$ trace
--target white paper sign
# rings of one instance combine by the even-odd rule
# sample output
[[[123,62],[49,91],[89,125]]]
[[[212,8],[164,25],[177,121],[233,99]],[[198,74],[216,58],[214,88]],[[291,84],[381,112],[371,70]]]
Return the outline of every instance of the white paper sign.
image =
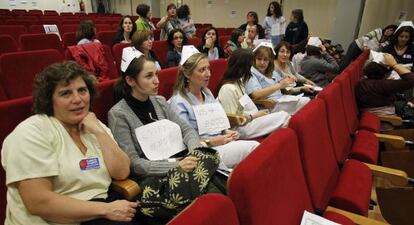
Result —
[[[161,160],[166,159],[178,153],[186,148],[183,142],[182,133],[180,127],[175,123],[168,120],[164,119],[136,128],[135,130],[135,134],[143,152],[149,160]]]
[[[307,87],[311,88],[315,91],[319,92],[323,90],[323,88],[318,86],[308,85],[310,84],[304,84],[305,87]]]
[[[244,113],[247,114],[252,115],[258,112],[258,108],[257,107],[251,99],[247,94],[245,94],[239,99],[239,103],[243,106],[244,110]]]
[[[402,79],[401,78],[398,73],[394,70],[392,70],[390,76],[389,75],[388,79],[398,80]],[[410,70],[411,70],[411,69],[413,65],[412,63],[408,64],[400,64],[404,67]]]
[[[60,35],[57,25],[54,24],[50,25],[45,25],[47,24],[43,25],[44,29],[46,34],[55,34],[59,37],[60,41],[61,39]]]
[[[340,224],[333,222],[317,215],[311,213],[305,210],[300,225],[340,225]]]
[[[271,29],[271,36],[275,36],[283,34],[282,33],[280,27],[280,23],[274,23],[276,24],[272,24]]]
[[[370,58],[372,58],[372,61],[378,63],[384,63],[384,53],[373,51],[371,49],[370,54]]]
[[[303,96],[303,92],[302,94],[296,95],[284,95],[278,99],[276,100],[279,102],[292,102],[299,101],[299,99]]]
[[[198,130],[200,135],[205,134],[211,132],[218,132],[230,128],[230,124],[226,114],[224,110],[220,104],[216,102],[217,103],[210,103],[197,105],[193,106],[193,110],[197,121]]]

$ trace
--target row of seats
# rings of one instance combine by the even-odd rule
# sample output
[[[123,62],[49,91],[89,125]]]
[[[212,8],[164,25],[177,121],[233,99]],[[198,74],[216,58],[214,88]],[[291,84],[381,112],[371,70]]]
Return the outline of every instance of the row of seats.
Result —
[[[64,12],[58,13],[57,11],[53,10],[46,10],[32,9],[28,10],[24,9],[11,9],[13,10],[7,9],[0,9],[0,15],[5,15],[22,16],[27,15],[40,16],[44,15],[45,16],[70,16],[91,15],[102,15],[102,14],[95,13],[77,12],[74,13],[70,12]],[[114,16],[121,16],[121,14],[117,14],[113,13],[115,14],[103,14],[103,15]]]

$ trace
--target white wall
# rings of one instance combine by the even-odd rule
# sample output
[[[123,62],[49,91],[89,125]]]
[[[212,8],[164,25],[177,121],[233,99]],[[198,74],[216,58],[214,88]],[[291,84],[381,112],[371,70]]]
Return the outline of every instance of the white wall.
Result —
[[[17,0],[15,1],[16,5],[11,7],[8,0],[1,0],[0,3],[0,8],[11,9],[25,9],[27,10],[32,9],[51,10],[55,10],[59,12],[62,7],[61,8],[63,0]],[[92,12],[91,4],[90,0],[84,0],[86,13],[87,12]],[[77,0],[66,0],[66,3],[71,3],[75,4],[75,11],[79,11],[79,1]]]
[[[358,31],[355,29],[357,29],[363,5],[361,6],[362,0],[337,0],[337,4],[335,16],[333,20],[332,37],[331,35],[332,40],[335,40],[335,43],[340,43],[343,47],[348,46],[351,42],[357,38]]]

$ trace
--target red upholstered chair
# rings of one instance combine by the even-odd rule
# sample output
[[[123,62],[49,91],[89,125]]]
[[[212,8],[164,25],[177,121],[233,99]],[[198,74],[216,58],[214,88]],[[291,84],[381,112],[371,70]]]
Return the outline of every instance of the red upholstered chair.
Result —
[[[25,14],[28,15],[38,16],[38,17],[43,15],[43,14],[42,10],[35,9],[31,9]]]
[[[72,46],[77,44],[76,39],[76,32],[66,32],[68,33],[64,33],[62,37],[62,41],[65,48],[69,47],[67,46]]]
[[[220,36],[219,41],[219,43],[220,47],[224,48],[227,43],[228,40],[230,40],[230,35],[222,35],[224,36]]]
[[[323,100],[326,106],[329,128],[335,150],[337,161],[343,163],[348,158],[352,158],[364,162],[375,164],[377,163],[379,147],[378,140],[374,133],[364,130],[359,131],[354,137],[352,141],[350,130],[345,119],[346,117],[342,97],[341,89],[338,83],[334,82],[324,88],[325,89],[316,96]]]
[[[295,133],[292,129],[282,128],[274,132],[267,138],[235,168],[228,182],[228,195],[233,201],[238,213],[241,225],[256,224],[278,224],[283,225],[300,224],[304,210],[311,212],[315,212],[311,200],[303,172],[299,152],[297,139]],[[336,222],[341,222],[341,224],[355,224],[344,216],[332,212],[328,212],[326,217]]]
[[[107,114],[108,112],[114,104],[114,99],[113,86],[115,83],[117,79],[111,79],[113,80],[108,80],[100,82],[97,86],[98,90],[98,96],[94,101],[92,106],[92,110],[100,121],[106,124],[107,124],[107,118],[108,120]]]
[[[6,34],[12,36],[16,42],[17,44],[19,40],[19,36],[22,34],[28,33],[28,32],[27,28],[23,25],[0,25],[0,34]]]
[[[210,61],[210,65],[211,75],[210,80],[208,86],[210,90],[211,90],[214,96],[217,96],[218,93],[220,88],[220,83],[224,75],[224,73],[227,69],[227,60],[225,59],[216,59],[218,60],[214,60]]]
[[[217,32],[219,37],[227,35],[226,28],[216,28]]]
[[[195,38],[189,38],[188,41],[188,45],[194,45],[196,47],[201,44],[201,39],[197,37],[193,37]]]
[[[35,24],[37,25],[31,25],[29,28],[29,32],[33,34],[44,34],[45,32],[43,25]]]
[[[159,77],[159,86],[158,95],[164,96],[167,100],[172,96],[173,92],[173,87],[175,83],[178,71],[178,67],[169,67],[171,68],[164,69],[160,71],[159,72],[158,79]]]
[[[229,35],[229,37],[235,28],[226,28],[226,35]]]
[[[154,41],[152,46],[152,50],[158,58],[159,62],[161,65],[161,67],[164,67],[166,65],[167,59],[166,60],[168,50],[168,46],[167,41]]]
[[[127,43],[119,43],[112,46],[112,54],[115,61],[115,64],[118,71],[120,72],[120,68],[122,57],[123,48],[128,47],[131,45]]]
[[[77,32],[79,28],[79,23],[77,24],[63,24],[63,22],[62,22],[60,33],[64,35],[65,33],[70,32]]]
[[[324,102],[320,99],[315,99],[310,102],[291,118],[289,125],[297,134],[302,163],[306,179],[309,186],[310,193],[314,207],[319,210],[323,210],[329,205],[361,215],[367,216],[369,204],[372,182],[372,173],[367,165],[352,159],[346,161],[340,171],[335,155],[331,137],[329,131],[326,115],[326,110]]]
[[[161,30],[157,29],[153,30],[154,41],[155,40],[157,41],[160,40],[160,34]]]
[[[24,15],[28,12],[24,9],[12,9],[11,14],[14,16],[19,16]]]
[[[96,28],[96,32],[98,33],[104,31],[111,31],[112,33],[112,28],[110,24],[95,24]]]
[[[73,16],[73,13],[71,12],[62,12],[61,11],[60,16]]]
[[[64,50],[61,42],[59,38],[56,34],[46,34],[42,33],[44,34],[24,34],[20,36],[20,45],[22,50],[25,51],[35,50],[48,49],[55,49],[61,53],[63,54]]]
[[[198,39],[199,37],[201,41],[202,40],[202,36],[205,30],[205,27],[198,29],[196,29],[196,36]]]
[[[76,18],[72,18],[70,19],[62,19],[61,21],[61,25],[78,25],[79,27],[80,21],[80,20]]]
[[[99,31],[97,34],[97,39],[103,44],[108,46],[112,46],[112,43],[115,37],[117,32],[115,31],[108,30],[106,31]],[[108,25],[107,23],[106,25]]]
[[[18,51],[18,48],[16,43],[12,36],[8,35],[0,35],[0,55],[10,52],[14,52]]]
[[[238,225],[239,223],[236,211],[233,202],[226,196],[212,193],[203,195],[198,198],[191,204],[168,223],[168,225],[230,225]]]
[[[59,14],[54,10],[44,10],[44,16],[59,16]]]
[[[63,61],[63,57],[61,53],[53,49],[44,50],[26,51],[11,53],[7,53],[0,56],[0,68],[2,72],[2,76],[0,78],[0,82],[4,89],[8,97],[11,99],[29,96],[32,94],[32,86],[35,75],[40,72],[46,67],[51,64]]]

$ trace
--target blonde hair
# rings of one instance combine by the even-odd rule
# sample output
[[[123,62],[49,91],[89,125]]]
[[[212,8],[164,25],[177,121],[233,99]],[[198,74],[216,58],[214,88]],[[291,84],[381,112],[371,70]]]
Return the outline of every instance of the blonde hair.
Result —
[[[269,63],[268,67],[267,67],[264,75],[269,78],[273,76],[272,75],[274,68],[274,61],[275,57],[273,53],[272,49],[267,47],[261,46],[253,53],[254,57],[254,61],[253,64],[255,68],[257,68],[256,63],[256,59],[259,57],[267,57],[269,61]]]
[[[184,75],[188,74],[192,74],[195,69],[200,61],[203,59],[207,59],[206,55],[202,53],[197,53],[188,58],[184,64],[179,66],[179,68],[177,78],[174,87],[174,95],[178,93],[179,94],[184,97],[187,101],[191,102],[187,95],[186,90],[188,86],[189,81],[187,77]]]

